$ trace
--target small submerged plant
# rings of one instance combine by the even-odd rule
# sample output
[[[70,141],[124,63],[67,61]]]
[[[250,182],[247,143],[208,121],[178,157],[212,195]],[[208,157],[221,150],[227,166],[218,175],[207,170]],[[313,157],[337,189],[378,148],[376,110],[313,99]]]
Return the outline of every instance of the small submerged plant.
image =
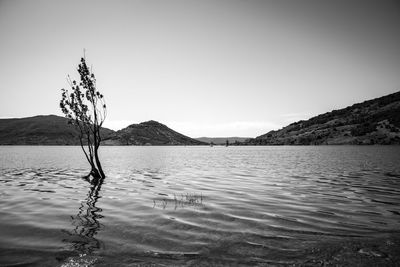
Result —
[[[153,208],[157,207],[157,206],[164,209],[168,206],[169,202],[176,210],[179,207],[184,208],[182,207],[189,206],[195,207],[198,206],[203,206],[203,200],[204,198],[201,192],[199,196],[199,194],[191,193],[187,193],[185,194],[173,194],[173,198],[165,198],[157,200],[153,200]]]
[[[80,81],[72,80],[68,75],[68,81],[71,88],[71,92],[65,89],[62,89],[62,97],[60,101],[60,107],[65,116],[69,120],[68,123],[73,125],[78,129],[80,144],[85,156],[91,167],[91,172],[86,176],[87,180],[91,175],[96,181],[100,178],[104,178],[105,174],[102,168],[98,153],[99,148],[102,140],[100,131],[107,114],[106,104],[102,93],[99,92],[97,88],[95,75],[87,66],[85,57],[82,57],[77,69],[80,76]]]

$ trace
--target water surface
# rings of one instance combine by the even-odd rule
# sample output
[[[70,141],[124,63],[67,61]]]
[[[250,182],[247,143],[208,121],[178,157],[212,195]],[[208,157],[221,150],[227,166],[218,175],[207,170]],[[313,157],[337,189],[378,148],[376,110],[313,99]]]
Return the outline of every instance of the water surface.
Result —
[[[253,266],[276,265],[381,265],[394,266],[399,264],[400,230],[400,146],[244,147],[101,147],[101,157],[107,177],[101,185],[93,186],[82,178],[89,170],[80,147],[0,146],[0,266],[125,266],[142,266],[148,264],[155,266],[206,266],[213,265],[230,266],[234,265]]]

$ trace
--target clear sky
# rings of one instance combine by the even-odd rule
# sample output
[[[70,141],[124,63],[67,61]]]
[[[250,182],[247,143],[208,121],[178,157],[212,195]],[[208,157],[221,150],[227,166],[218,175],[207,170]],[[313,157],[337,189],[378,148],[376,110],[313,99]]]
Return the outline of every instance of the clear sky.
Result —
[[[104,126],[114,129],[120,129],[132,124],[154,119],[190,137],[211,136],[239,136],[254,137],[284,126],[292,122],[400,90],[400,1],[330,0],[275,0],[271,1],[241,0],[170,0],[114,1],[0,0],[0,117],[5,118],[52,114],[63,116],[58,106],[62,87],[68,88],[67,75],[78,78],[76,69],[85,47],[87,60],[96,75],[99,89],[105,96],[108,106],[108,117]]]

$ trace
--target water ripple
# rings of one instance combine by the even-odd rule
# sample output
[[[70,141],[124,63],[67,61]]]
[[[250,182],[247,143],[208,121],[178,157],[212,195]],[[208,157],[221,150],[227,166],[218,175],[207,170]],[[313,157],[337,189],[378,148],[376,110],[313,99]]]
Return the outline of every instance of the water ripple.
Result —
[[[104,266],[120,257],[127,257],[126,265],[145,263],[180,265],[212,264],[231,265],[299,264],[311,261],[308,255],[320,255],[312,248],[323,239],[334,244],[343,240],[365,239],[378,235],[397,237],[400,227],[400,148],[310,147],[239,147],[235,148],[183,147],[104,147],[101,154],[107,178],[99,184],[91,185],[81,178],[88,173],[78,148],[42,148],[28,147],[24,148],[2,147],[0,175],[0,248],[10,247],[22,251],[36,251],[31,255],[48,255],[49,251],[55,250],[62,254],[59,265],[70,266],[77,261]],[[7,161],[8,153],[19,161]],[[390,250],[392,246],[386,245],[385,249]],[[14,250],[6,253],[14,255]]]

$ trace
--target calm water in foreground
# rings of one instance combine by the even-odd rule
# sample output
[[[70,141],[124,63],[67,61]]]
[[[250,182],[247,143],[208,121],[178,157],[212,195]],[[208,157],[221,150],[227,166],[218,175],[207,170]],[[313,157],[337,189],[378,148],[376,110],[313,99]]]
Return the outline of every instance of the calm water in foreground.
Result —
[[[400,266],[400,146],[250,147],[101,147],[101,157],[107,177],[100,186],[94,187],[82,178],[89,170],[79,147],[50,147],[0,146],[0,266],[197,266],[334,265],[370,266],[375,265]]]

